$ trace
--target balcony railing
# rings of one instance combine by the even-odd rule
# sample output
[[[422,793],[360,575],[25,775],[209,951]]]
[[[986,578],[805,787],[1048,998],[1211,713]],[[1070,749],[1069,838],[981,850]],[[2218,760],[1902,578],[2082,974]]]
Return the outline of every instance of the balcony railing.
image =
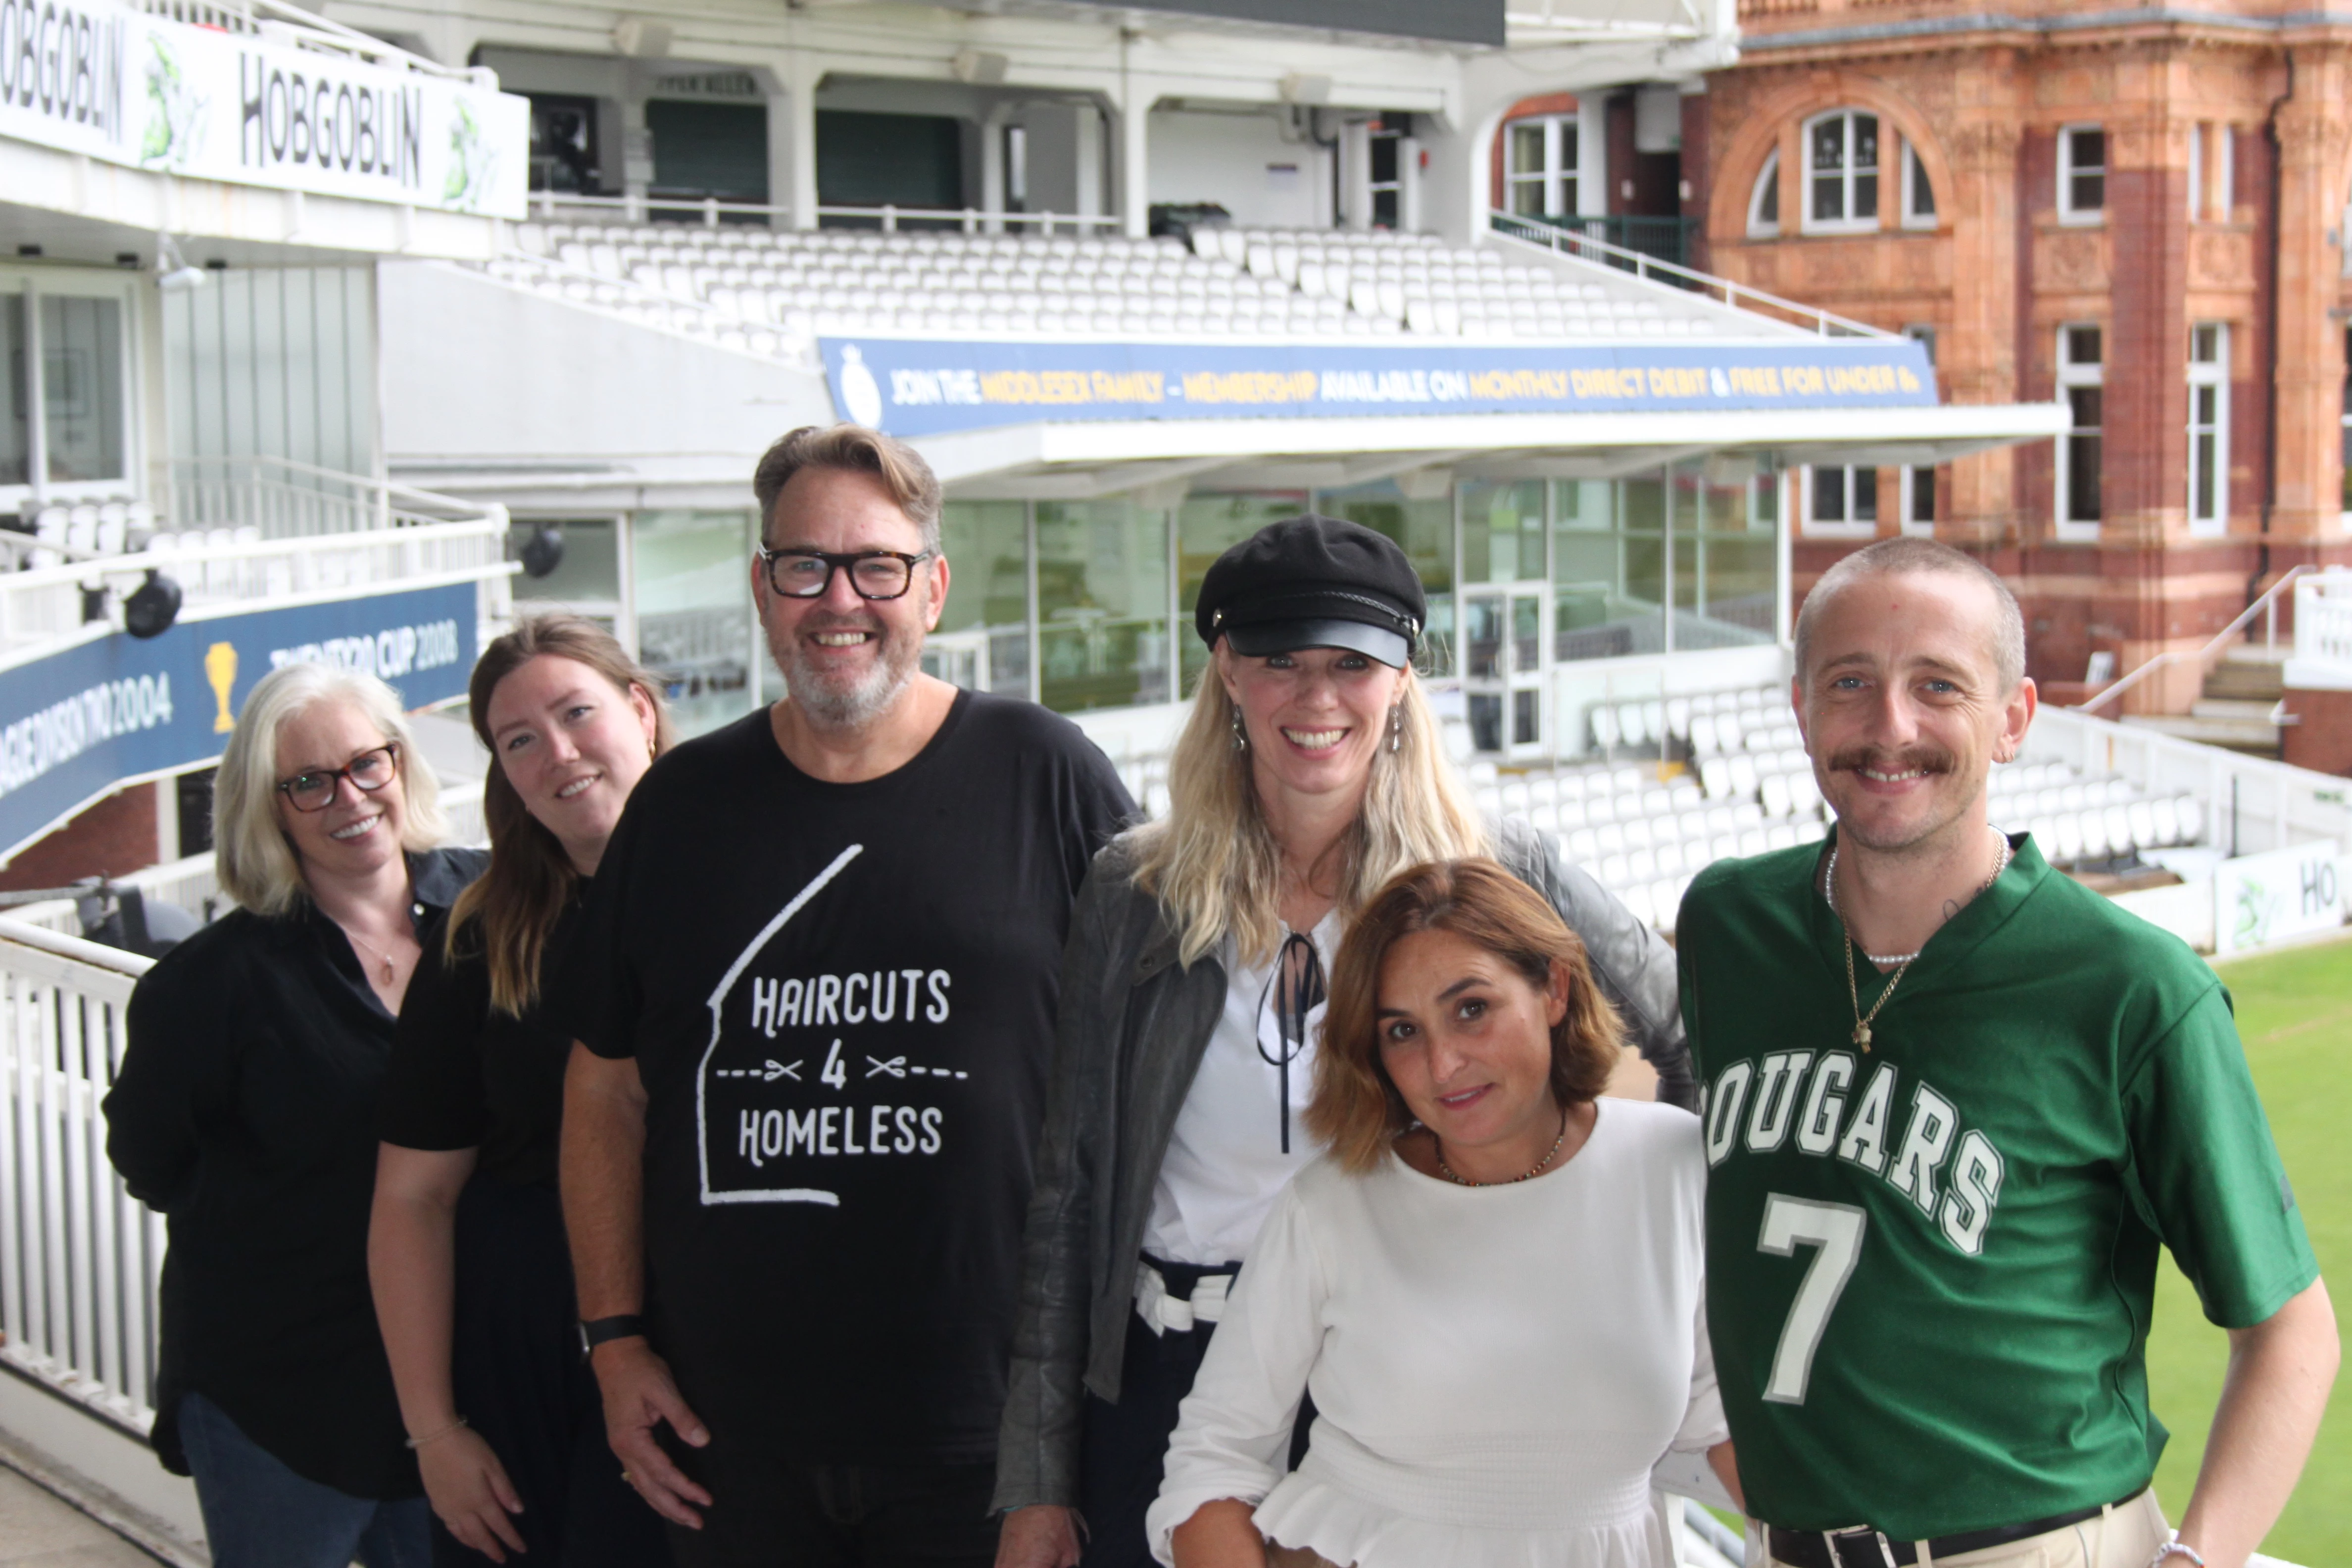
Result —
[[[164,1247],[163,1219],[131,1198],[104,1155],[105,1127],[100,1108],[125,1048],[124,1011],[136,981],[152,961],[17,921],[0,919],[0,1082],[7,1098],[0,1117],[0,1360],[101,1417],[142,1436],[151,1421],[158,1328],[155,1300]]]
[[[100,518],[105,506],[45,507],[32,519],[32,533],[0,532],[0,542],[26,569],[0,572],[0,658],[78,635],[98,622],[121,629],[123,602],[152,571],[164,571],[182,587],[184,607],[371,588],[385,591],[474,580],[484,584],[481,619],[499,622],[509,614],[508,516],[502,506],[461,500],[399,485],[271,458],[182,459],[173,465],[170,500],[163,515],[131,508],[131,524]]]
[[[1610,262],[1631,271],[1633,257],[1643,257],[1683,267],[1691,260],[1693,237],[1699,226],[1699,219],[1676,216],[1660,216],[1622,214],[1599,216],[1519,215],[1524,223],[1545,225],[1588,240],[1602,242],[1613,253],[1622,253],[1627,258]]]
[[[1572,260],[1630,271],[1641,279],[1710,297],[1731,308],[1773,317],[1822,336],[1891,339],[1896,335],[1877,328],[1643,252],[1601,237],[1562,226],[1565,220],[1534,217],[1492,208],[1489,220],[1493,233]]]
[[[536,220],[638,225],[662,222],[698,224],[714,229],[727,224],[752,224],[761,226],[792,226],[793,208],[776,205],[730,201],[713,197],[609,196],[541,190],[530,193],[530,215]],[[820,205],[814,209],[820,227],[965,233],[1001,232],[1083,236],[1116,231],[1123,221],[1118,216],[992,211],[974,207],[934,208],[884,204],[866,205]]]

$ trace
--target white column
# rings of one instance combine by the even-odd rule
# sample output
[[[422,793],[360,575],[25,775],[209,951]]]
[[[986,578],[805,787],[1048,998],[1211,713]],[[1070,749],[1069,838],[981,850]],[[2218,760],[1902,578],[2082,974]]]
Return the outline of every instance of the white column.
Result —
[[[819,72],[803,51],[795,51],[787,58],[786,81],[789,150],[779,205],[789,208],[789,226],[795,230],[811,230],[819,226],[814,92]]]
[[[1105,130],[1102,113],[1092,102],[1075,105],[1071,120],[1073,138],[1073,158],[1076,214],[1081,216],[1104,216],[1105,167]],[[1086,232],[1089,234],[1100,232],[1091,226]]]
[[[980,123],[981,154],[982,207],[988,216],[983,221],[983,231],[992,234],[1003,233],[1004,226],[1002,215],[1006,209],[1007,176],[1004,153],[1005,121],[1013,106],[1001,103],[992,107]]]
[[[1129,84],[1127,99],[1118,114],[1119,160],[1117,172],[1121,232],[1129,237],[1141,238],[1149,234],[1149,117],[1153,99],[1150,89]]]

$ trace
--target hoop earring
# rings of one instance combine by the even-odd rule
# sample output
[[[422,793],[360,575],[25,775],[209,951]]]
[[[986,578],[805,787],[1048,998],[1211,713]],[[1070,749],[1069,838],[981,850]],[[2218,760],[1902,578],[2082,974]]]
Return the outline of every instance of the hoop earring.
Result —
[[[1390,729],[1391,730],[1389,750],[1392,755],[1401,752],[1402,736],[1402,703],[1391,708]]]
[[[1236,752],[1247,752],[1249,745],[1242,710],[1236,704],[1232,710],[1232,724],[1234,749]]]

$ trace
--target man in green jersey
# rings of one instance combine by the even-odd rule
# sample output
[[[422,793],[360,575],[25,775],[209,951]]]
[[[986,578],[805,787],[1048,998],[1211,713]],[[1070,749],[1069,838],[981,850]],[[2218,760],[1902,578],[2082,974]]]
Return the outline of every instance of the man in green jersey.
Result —
[[[2190,949],[2050,868],[2028,836],[2002,837],[1987,820],[1988,769],[2016,755],[2035,710],[2018,607],[2000,580],[1968,556],[1931,542],[1896,538],[1848,556],[1812,590],[1797,626],[1794,700],[1818,782],[1840,820],[1832,841],[1714,867],[1693,883],[1678,924],[1685,1021],[1705,1089],[1710,1328],[1718,1376],[1761,1552],[1795,1568],[1895,1568],[1916,1562],[2068,1568],[2239,1568],[2277,1517],[2306,1458],[2337,1363],[2334,1316],[2242,1055],[2225,990]],[[2147,1408],[2144,1352],[2159,1247],[2168,1246],[2231,1341],[2228,1377],[2198,1485],[2171,1542],[2147,1485],[2168,1434]]]

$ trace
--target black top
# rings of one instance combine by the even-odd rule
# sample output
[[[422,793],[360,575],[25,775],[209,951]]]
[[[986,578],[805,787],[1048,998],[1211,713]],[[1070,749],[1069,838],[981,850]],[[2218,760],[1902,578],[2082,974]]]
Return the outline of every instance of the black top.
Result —
[[[646,1155],[646,1313],[687,1399],[717,1436],[795,1462],[890,1465],[985,1460],[994,1453],[1017,1291],[1018,1253],[1054,1034],[1055,999],[1071,904],[1095,851],[1133,811],[1110,763],[1073,724],[1031,704],[965,692],[923,752],[886,777],[843,785],[812,780],[783,757],[763,711],[665,755],[638,785],[604,860],[567,974],[568,1002],[589,1049],[637,1061],[648,1098]]]
[[[255,1442],[306,1478],[360,1498],[406,1498],[419,1491],[373,1311],[365,1254],[376,1159],[375,1101],[395,1028],[342,932],[307,899],[283,918],[235,910],[172,949],[140,980],[128,1007],[124,1059],[106,1102],[109,1155],[133,1194],[168,1216],[169,1246],[163,1270],[155,1445],[167,1468],[187,1474],[175,1427],[178,1399],[194,1391],[215,1402]],[[415,924],[430,922],[487,864],[482,851],[446,848],[408,856]]]
[[[446,921],[436,921],[422,938],[425,954],[408,987],[379,1099],[378,1132],[383,1142],[423,1151],[479,1150],[477,1173],[520,1184],[555,1184],[564,1074],[573,1035],[570,1025],[551,1015],[546,981],[560,976],[579,924],[580,897],[574,896],[548,938],[541,960],[541,996],[520,1018],[491,1007],[489,971],[477,922],[461,932],[456,961],[444,959]]]

